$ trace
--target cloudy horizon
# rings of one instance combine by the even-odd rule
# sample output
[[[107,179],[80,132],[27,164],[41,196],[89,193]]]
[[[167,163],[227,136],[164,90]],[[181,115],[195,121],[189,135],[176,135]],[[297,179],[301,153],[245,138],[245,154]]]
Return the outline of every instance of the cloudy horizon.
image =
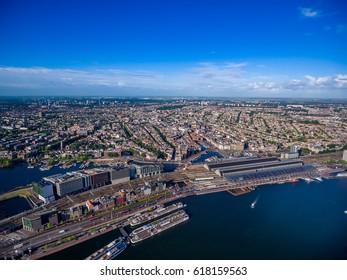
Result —
[[[240,1],[217,1],[203,0],[198,7],[189,2],[181,0],[166,4],[151,0],[122,2],[101,0],[99,4],[76,0],[68,5],[63,1],[51,1],[49,5],[45,1],[35,0],[30,2],[15,0],[1,4],[5,13],[1,20],[0,39],[0,95],[40,95],[44,94],[63,95],[75,94],[123,95],[213,96],[296,97],[319,98],[342,98],[347,96],[347,31],[346,10],[342,2],[336,1],[323,1],[317,2],[294,0],[284,4],[281,0],[276,5],[270,1],[244,3]]]

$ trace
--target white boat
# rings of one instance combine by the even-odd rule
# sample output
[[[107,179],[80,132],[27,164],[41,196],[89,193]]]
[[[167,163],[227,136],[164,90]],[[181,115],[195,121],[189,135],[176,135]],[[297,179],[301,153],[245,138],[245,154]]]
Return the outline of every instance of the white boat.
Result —
[[[306,178],[302,178],[308,183],[309,183],[313,181],[311,178],[304,177]]]
[[[253,209],[254,209],[259,198],[259,195],[251,205],[250,207]]]
[[[314,179],[320,182],[324,182],[323,181],[321,177],[315,177]]]
[[[345,210],[344,213],[347,214],[347,210]]]

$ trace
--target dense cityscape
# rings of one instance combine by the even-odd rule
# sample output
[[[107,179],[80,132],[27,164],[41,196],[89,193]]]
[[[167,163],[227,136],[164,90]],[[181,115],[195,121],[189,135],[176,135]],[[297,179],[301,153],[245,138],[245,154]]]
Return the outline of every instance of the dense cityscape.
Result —
[[[48,168],[57,163],[68,163],[89,158],[112,157],[118,157],[128,152],[150,160],[159,159],[181,161],[202,149],[197,143],[203,141],[216,149],[230,151],[235,156],[247,153],[279,155],[292,145],[298,146],[304,154],[334,152],[342,149],[346,145],[347,131],[345,124],[347,115],[346,105],[342,102],[307,104],[290,103],[290,101],[266,100],[237,100],[160,99],[146,100],[140,99],[74,98],[39,98],[27,99],[2,99],[1,110],[1,142],[0,142],[2,165],[11,165],[11,160],[22,159],[34,165],[44,159]]]
[[[1,166],[7,168],[22,165],[29,169],[44,171],[53,170],[53,174],[25,186],[20,186],[0,197],[2,201],[19,197],[25,198],[31,207],[23,212],[8,213],[6,209],[1,212],[2,258],[40,258],[118,228],[124,233],[124,238],[117,241],[116,245],[126,249],[125,240],[129,235],[124,229],[139,214],[156,217],[157,205],[190,196],[226,191],[235,196],[249,193],[259,186],[274,183],[322,180],[322,178],[344,177],[347,161],[347,106],[345,100],[322,100],[315,102],[306,100],[240,99],[125,98],[61,98],[34,98],[1,98]],[[189,218],[182,209],[183,217],[172,213],[159,224],[169,222],[170,227]],[[148,238],[148,233],[134,234],[129,240],[137,241]]]

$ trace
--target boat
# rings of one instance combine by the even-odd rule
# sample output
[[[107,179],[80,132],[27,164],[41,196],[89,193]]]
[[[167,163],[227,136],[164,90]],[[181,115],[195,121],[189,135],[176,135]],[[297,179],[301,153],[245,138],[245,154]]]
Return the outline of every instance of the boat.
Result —
[[[180,209],[186,206],[186,205],[181,202],[178,202],[166,207],[159,206],[156,208],[151,212],[147,212],[138,216],[136,216],[130,220],[130,225],[133,227],[144,223],[160,217],[167,214]]]
[[[320,182],[324,182],[323,181],[321,177],[315,177],[314,179]]]
[[[42,166],[38,169],[41,171],[46,171],[51,169],[49,166],[45,165]]]
[[[344,213],[347,214],[347,210],[345,210]]]
[[[254,209],[259,198],[259,195],[251,205],[250,207],[253,209]]]
[[[121,253],[126,249],[128,244],[125,239],[124,237],[120,237],[110,243],[97,251],[85,259],[88,260],[111,260],[118,256]]]
[[[300,181],[298,179],[294,179],[293,178],[292,183],[298,183]]]
[[[303,180],[304,180],[308,183],[312,182],[313,180],[307,177],[303,178]]]
[[[347,177],[347,172],[342,172],[340,173],[339,173],[335,176],[338,177]]]
[[[130,234],[130,240],[132,244],[135,244],[148,238],[166,230],[185,221],[189,219],[189,217],[184,210],[179,210],[181,211],[176,212],[158,220],[152,222],[152,223],[148,224],[136,229],[132,232]]]

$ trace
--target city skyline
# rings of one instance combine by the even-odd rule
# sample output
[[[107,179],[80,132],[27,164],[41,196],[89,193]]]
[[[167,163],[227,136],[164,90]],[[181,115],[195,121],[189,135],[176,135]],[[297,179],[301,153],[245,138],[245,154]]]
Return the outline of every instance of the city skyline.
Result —
[[[181,96],[268,97],[345,98],[347,88],[347,59],[345,54],[347,35],[346,6],[340,1],[292,1],[288,2],[274,1],[242,3],[238,1],[202,1],[198,4],[181,1],[170,3],[154,1],[111,2],[107,1],[95,2],[36,1],[28,3],[24,1],[1,3],[3,14],[1,21],[0,38],[3,43],[0,47],[0,95],[7,96],[30,95],[102,95],[125,96]]]

